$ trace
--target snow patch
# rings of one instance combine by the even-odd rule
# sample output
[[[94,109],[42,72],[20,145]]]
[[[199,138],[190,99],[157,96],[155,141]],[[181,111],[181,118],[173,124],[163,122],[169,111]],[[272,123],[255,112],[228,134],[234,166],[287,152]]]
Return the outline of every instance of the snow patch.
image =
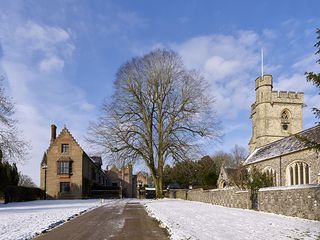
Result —
[[[59,225],[60,225],[76,217],[101,205],[100,201],[95,199],[93,200],[43,200],[26,202],[3,204],[0,205],[0,239],[13,240],[22,240],[31,239],[39,234],[44,233]]]
[[[177,199],[164,199],[160,200],[145,200],[140,203],[144,204],[149,215],[157,219],[161,224],[167,228],[172,240],[197,239],[206,240],[239,239],[244,240],[261,239],[275,239],[279,240],[290,239],[320,239],[320,222],[285,216],[249,210],[230,208],[214,205],[198,202],[189,201]]]

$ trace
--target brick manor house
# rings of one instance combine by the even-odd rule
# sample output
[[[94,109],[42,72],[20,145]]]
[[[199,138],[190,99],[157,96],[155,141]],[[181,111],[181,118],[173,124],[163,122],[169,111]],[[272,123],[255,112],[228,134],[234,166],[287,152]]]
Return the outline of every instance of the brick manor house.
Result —
[[[284,186],[314,184],[320,184],[320,153],[313,149],[314,144],[320,144],[320,124],[302,131],[302,111],[304,104],[304,94],[299,92],[273,91],[273,80],[272,75],[264,75],[256,79],[255,84],[256,100],[251,107],[252,131],[252,136],[248,144],[250,153],[244,163],[249,169],[254,166],[266,173],[272,178],[274,186]],[[220,174],[218,181],[219,188],[224,188],[231,184],[228,174],[233,169],[223,169]]]
[[[57,138],[56,135],[56,126],[51,124],[51,138],[49,147],[43,156],[41,164],[40,185],[41,189],[45,190],[49,198],[85,198],[90,196],[90,192],[92,188],[107,186],[107,177],[104,171],[101,169],[102,161],[101,157],[93,156],[89,156],[81,147],[66,127],[63,128]]]
[[[51,126],[51,135],[50,144],[42,159],[40,169],[40,188],[46,192],[48,198],[62,199],[78,199],[82,198],[97,197],[98,192],[105,191],[103,197],[138,197],[140,187],[150,185],[150,179],[147,173],[140,172],[134,175],[132,173],[132,166],[124,166],[119,169],[113,165],[111,169],[102,170],[102,160],[100,156],[90,156],[85,152],[65,126],[57,137],[56,134],[56,127],[53,123]]]

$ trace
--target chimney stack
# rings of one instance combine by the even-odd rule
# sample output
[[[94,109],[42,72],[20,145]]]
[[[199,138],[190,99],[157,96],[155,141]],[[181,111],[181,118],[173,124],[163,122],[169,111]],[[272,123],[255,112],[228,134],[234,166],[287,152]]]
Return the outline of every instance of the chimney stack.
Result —
[[[50,139],[51,143],[55,141],[56,137],[56,129],[57,129],[56,125],[52,124],[51,127],[51,141]]]

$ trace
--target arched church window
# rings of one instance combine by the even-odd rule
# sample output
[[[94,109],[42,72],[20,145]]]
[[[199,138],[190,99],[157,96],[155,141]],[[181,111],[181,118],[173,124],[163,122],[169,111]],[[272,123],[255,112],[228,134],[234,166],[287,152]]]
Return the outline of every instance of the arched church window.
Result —
[[[265,167],[262,172],[266,174],[267,178],[269,178],[272,183],[273,186],[276,186],[276,172],[272,167],[268,166],[269,167]]]
[[[294,175],[295,185],[299,184],[299,173],[298,164],[297,162],[294,166],[294,171],[295,177]]]
[[[290,185],[294,185],[309,184],[310,180],[310,171],[309,166],[307,163],[300,161],[296,161],[288,166],[287,169],[287,184]]]
[[[309,184],[309,169],[308,165],[305,165],[305,175],[306,179],[305,183],[308,184]]]
[[[281,116],[281,124],[282,130],[287,131],[288,131],[290,122],[290,115],[289,111],[285,109],[285,110],[282,111]]]
[[[304,176],[305,177],[303,173],[304,171],[304,167],[302,163],[299,163],[299,173],[300,177],[299,175],[300,179],[300,183],[303,184],[305,184],[304,178],[305,180]]]

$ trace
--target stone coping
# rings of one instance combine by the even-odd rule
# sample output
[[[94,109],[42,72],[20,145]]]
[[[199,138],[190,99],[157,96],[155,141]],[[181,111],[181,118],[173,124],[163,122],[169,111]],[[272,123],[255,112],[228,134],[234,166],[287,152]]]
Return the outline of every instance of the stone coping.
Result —
[[[259,192],[269,191],[286,190],[304,189],[319,188],[320,190],[320,184],[308,184],[306,185],[297,185],[287,186],[271,187],[263,188],[259,189]]]

